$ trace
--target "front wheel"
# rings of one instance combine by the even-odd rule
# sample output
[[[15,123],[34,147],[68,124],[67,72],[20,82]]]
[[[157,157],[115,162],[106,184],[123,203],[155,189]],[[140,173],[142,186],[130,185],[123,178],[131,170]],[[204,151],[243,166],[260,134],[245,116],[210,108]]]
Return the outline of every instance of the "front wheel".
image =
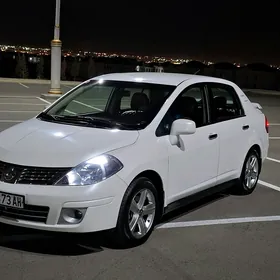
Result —
[[[259,154],[256,150],[252,149],[254,150],[250,150],[245,159],[241,175],[237,187],[238,193],[245,195],[250,194],[255,190],[259,178],[261,167],[261,159]]]
[[[126,247],[137,246],[145,242],[151,234],[158,220],[160,214],[159,207],[160,204],[157,190],[152,181],[145,177],[141,177],[134,180],[128,188],[124,196],[120,209],[116,228],[110,233],[110,239],[119,246]]]

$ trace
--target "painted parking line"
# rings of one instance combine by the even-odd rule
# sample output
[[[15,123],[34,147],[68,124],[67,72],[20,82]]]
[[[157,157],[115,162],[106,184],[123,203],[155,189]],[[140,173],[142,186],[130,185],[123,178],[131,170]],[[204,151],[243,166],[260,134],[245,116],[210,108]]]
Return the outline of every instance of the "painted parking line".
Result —
[[[194,227],[201,226],[219,225],[232,224],[248,223],[259,222],[267,222],[280,221],[280,216],[262,216],[258,217],[254,217],[234,218],[223,219],[205,220],[196,221],[178,222],[172,222],[164,224],[161,225],[157,227],[157,229],[176,228]]]
[[[26,88],[28,88],[30,87],[22,83],[17,83],[20,85]]]
[[[269,137],[270,140],[280,140],[280,137]]]
[[[23,120],[0,120],[0,123],[19,123],[23,122]]]
[[[280,126],[280,123],[270,123],[270,126]]]
[[[35,96],[20,95],[14,95],[10,94],[12,95],[0,95],[0,101],[2,97],[3,98],[15,98],[24,99],[28,99],[32,98],[33,99],[37,97]]]
[[[280,187],[264,181],[260,180],[258,180],[258,184],[262,185],[263,186],[267,187],[276,191],[280,192]]]
[[[73,102],[77,103],[78,104],[82,105],[86,107],[100,111],[104,111],[103,110],[98,108],[84,103],[79,101],[74,100]]]
[[[21,111],[17,110],[0,110],[0,113],[38,113],[38,110],[34,111],[35,110],[23,110],[25,111],[19,110]]]
[[[224,219],[202,220],[198,221],[176,222],[172,222],[164,224],[157,226],[157,229],[176,228],[183,228],[187,227],[204,226],[214,225],[231,224],[245,223],[260,222],[265,222],[280,221],[280,216],[276,215],[278,216],[272,216],[254,217],[232,218]],[[267,187],[276,191],[280,192],[280,187],[261,180],[260,179],[257,183],[265,187]]]
[[[280,163],[280,160],[268,157],[265,159],[278,163]]]
[[[39,104],[29,103],[1,103],[1,102],[0,100],[0,105],[16,105],[31,106],[41,106],[45,104],[39,103],[41,104],[37,103]]]
[[[47,104],[51,105],[52,103],[42,98],[38,97],[37,98],[43,102],[45,102]],[[71,114],[75,115],[77,114],[73,112],[68,110],[64,110],[67,112]]]
[[[50,104],[52,103],[40,97],[36,97],[36,98],[45,103]]]

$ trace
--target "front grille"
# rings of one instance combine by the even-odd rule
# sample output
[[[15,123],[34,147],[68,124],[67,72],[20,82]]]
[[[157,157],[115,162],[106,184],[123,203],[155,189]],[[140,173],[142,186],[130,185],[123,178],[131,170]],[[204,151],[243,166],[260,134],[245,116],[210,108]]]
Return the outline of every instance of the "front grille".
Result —
[[[14,184],[21,184],[44,185],[53,185],[68,172],[72,168],[57,168],[39,167],[35,167],[16,165],[4,162],[0,162],[0,181],[7,183]]]
[[[19,219],[29,221],[44,223],[46,223],[49,211],[49,207],[41,206],[25,205],[24,209],[10,208],[11,207],[0,206],[0,217],[3,217],[15,219]]]

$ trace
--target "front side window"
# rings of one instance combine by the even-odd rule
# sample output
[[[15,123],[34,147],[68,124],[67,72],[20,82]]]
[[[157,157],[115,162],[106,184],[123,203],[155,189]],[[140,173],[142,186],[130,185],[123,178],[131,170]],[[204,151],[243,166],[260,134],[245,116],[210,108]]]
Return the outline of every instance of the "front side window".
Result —
[[[182,91],[182,93],[178,96],[170,107],[160,124],[156,132],[156,135],[159,136],[169,135],[172,123],[177,119],[187,119],[191,120],[195,122],[197,128],[201,127],[207,124],[206,113],[206,108],[204,96],[204,86],[201,84],[196,84],[189,87]]]
[[[74,125],[108,128],[117,127],[120,129],[143,129],[150,123],[157,114],[166,100],[174,90],[175,86],[164,85],[145,83],[117,81],[103,81],[91,80],[74,89],[57,103],[52,106],[46,111],[37,117],[43,120],[62,123]]]

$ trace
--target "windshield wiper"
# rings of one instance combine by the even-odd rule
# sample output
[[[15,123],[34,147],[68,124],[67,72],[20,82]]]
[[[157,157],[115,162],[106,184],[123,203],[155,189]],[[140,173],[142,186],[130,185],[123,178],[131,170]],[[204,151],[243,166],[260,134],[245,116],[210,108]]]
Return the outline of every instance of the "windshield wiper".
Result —
[[[54,115],[53,118],[58,121],[69,122],[75,123],[84,124],[96,127],[107,127],[109,128],[118,127],[122,125],[113,120],[102,118],[89,116],[81,115],[66,116],[58,115]]]
[[[88,126],[99,127],[116,128],[132,130],[139,128],[143,125],[143,122],[132,124],[121,122],[105,118],[100,117],[96,117],[85,115],[69,115],[71,116],[63,115],[51,115],[44,112],[42,112],[38,117],[44,120],[55,121],[57,121],[67,123],[72,123],[84,125]]]
[[[38,115],[38,119],[39,118],[43,120],[55,121],[59,121],[63,120],[67,121],[67,120],[72,122],[79,123],[83,122],[84,123],[88,123],[88,119],[87,121],[86,118],[77,118],[76,115],[74,119],[72,116],[68,116],[52,115],[48,114],[44,112],[42,112],[42,113]]]
[[[112,121],[106,119],[93,117],[89,116],[81,115],[74,115],[72,116],[55,116],[58,118],[73,120],[77,120],[86,121],[92,123],[98,123],[107,124],[111,125]]]
[[[132,130],[140,128],[147,122],[143,121],[142,121],[138,123],[132,123],[132,124],[120,121],[118,121],[101,117],[95,117],[83,115],[81,117],[81,115],[78,117],[90,119],[92,123],[96,124],[107,125],[111,127],[109,128],[115,128],[113,127],[124,129]]]

